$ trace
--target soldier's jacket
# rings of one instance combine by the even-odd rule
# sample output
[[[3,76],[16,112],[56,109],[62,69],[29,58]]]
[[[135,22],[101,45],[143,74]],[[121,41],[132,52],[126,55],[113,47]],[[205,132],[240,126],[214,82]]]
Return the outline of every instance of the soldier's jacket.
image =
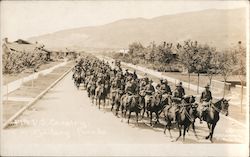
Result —
[[[160,89],[163,93],[164,95],[166,93],[171,95],[172,94],[170,86],[166,84],[162,84],[160,87]]]
[[[208,101],[212,100],[212,95],[211,91],[206,91],[206,90],[202,92],[200,100],[201,102],[205,101],[206,102],[210,102]]]
[[[185,91],[183,87],[179,87],[175,89],[174,93],[174,97],[181,98],[183,98],[184,94],[185,96]]]
[[[146,85],[145,89],[147,94],[153,94],[154,91],[155,93],[155,89],[153,85],[149,84],[147,85]]]
[[[135,83],[130,81],[131,82],[127,82],[125,89],[125,92],[129,94],[136,94],[136,84]]]

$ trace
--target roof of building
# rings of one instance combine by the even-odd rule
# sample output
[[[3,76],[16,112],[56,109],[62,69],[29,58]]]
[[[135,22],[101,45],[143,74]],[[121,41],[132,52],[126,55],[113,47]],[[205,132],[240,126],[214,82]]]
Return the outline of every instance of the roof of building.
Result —
[[[9,50],[15,52],[36,52],[34,51],[39,52],[37,51],[44,52],[51,52],[51,51],[44,48],[44,45],[38,44],[34,44],[24,40],[20,39],[16,40],[18,41],[10,42],[5,42],[3,45]]]

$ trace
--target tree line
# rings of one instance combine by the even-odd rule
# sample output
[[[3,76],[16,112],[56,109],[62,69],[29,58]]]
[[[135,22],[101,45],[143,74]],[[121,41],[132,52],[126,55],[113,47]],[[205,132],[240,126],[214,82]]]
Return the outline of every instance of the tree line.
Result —
[[[198,80],[198,87],[199,85],[199,78],[201,73],[206,74],[209,78],[209,82],[211,85],[211,81],[214,75],[222,74],[224,81],[224,88],[229,76],[233,74],[239,76],[242,85],[243,87],[243,78],[246,74],[246,49],[239,40],[236,47],[232,47],[225,50],[217,50],[216,48],[206,44],[199,43],[198,41],[187,40],[182,43],[178,43],[176,44],[164,42],[158,45],[153,42],[146,46],[143,45],[139,42],[134,42],[129,45],[128,54],[118,53],[113,54],[114,58],[118,59],[135,64],[153,64],[153,69],[160,71],[186,71],[189,77],[189,84],[190,82],[190,74],[193,73],[197,74]],[[199,92],[199,88],[197,88],[197,92]],[[225,97],[225,89],[223,95]]]

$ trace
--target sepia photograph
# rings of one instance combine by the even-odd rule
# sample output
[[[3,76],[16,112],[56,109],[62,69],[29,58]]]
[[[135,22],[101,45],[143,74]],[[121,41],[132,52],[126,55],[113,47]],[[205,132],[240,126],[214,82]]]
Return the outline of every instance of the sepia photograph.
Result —
[[[30,0],[12,1],[4,0],[0,2],[1,12],[0,24],[1,52],[0,56],[1,104],[1,144],[0,156],[188,156],[192,157],[201,156],[232,156],[249,157],[249,0],[238,1],[220,0],[177,0],[123,0],[72,0],[48,1],[44,0],[34,1]]]

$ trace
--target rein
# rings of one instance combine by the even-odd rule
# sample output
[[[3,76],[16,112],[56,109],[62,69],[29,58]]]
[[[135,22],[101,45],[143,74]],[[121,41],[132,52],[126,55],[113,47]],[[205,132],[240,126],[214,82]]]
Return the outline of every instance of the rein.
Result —
[[[191,116],[187,111],[185,108],[185,114],[190,121],[193,122],[194,120]]]
[[[222,111],[213,104],[210,106],[212,107],[218,112]]]

